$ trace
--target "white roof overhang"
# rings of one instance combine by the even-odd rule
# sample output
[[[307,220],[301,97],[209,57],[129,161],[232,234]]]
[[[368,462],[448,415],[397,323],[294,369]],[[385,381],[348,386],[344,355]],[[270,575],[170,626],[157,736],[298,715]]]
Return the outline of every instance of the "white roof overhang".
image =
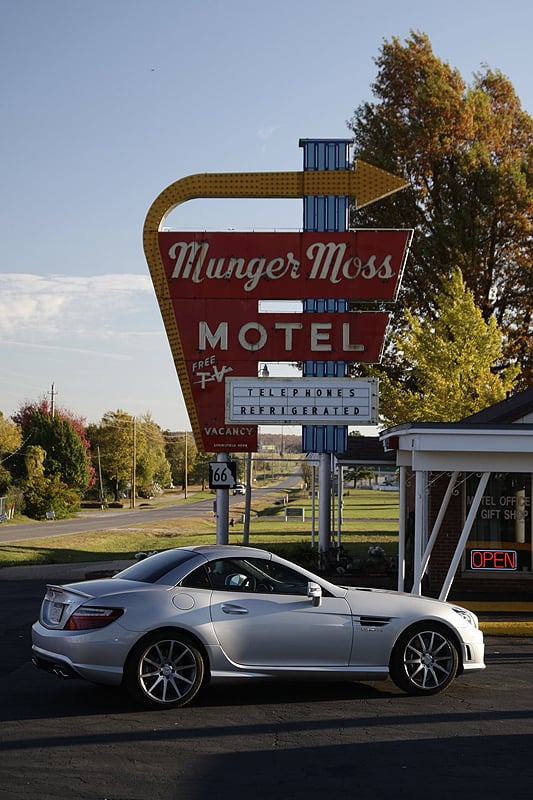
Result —
[[[445,423],[410,423],[389,428],[381,433],[380,438],[387,450],[395,450],[397,455],[397,465],[409,467],[416,471],[448,471],[533,472],[533,424],[511,424],[503,426],[484,427]]]

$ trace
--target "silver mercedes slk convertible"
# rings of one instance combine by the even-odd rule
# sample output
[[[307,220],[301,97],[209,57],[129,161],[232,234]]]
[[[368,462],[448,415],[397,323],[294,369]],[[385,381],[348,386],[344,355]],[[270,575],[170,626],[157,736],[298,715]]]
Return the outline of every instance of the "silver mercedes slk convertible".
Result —
[[[157,553],[139,561],[111,578],[48,586],[38,619],[32,630],[34,664],[59,676],[83,678],[96,683],[124,686],[139,703],[158,708],[180,707],[190,702],[206,682],[261,678],[319,679],[361,681],[383,680],[390,676],[398,687],[409,694],[430,695],[446,689],[458,674],[484,669],[484,646],[476,615],[459,606],[424,597],[390,591],[337,586],[292,563],[266,551],[248,547],[215,545],[177,548]]]

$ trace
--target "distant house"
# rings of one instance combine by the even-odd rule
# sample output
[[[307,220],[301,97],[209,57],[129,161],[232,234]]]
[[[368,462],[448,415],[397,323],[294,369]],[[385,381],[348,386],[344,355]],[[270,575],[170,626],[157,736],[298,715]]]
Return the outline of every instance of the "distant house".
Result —
[[[396,474],[396,461],[395,452],[386,452],[378,436],[373,437],[353,436],[348,436],[348,447],[345,453],[337,454],[336,459],[338,466],[345,467],[351,469],[359,467],[367,467],[375,470],[376,476],[388,473],[392,475]]]

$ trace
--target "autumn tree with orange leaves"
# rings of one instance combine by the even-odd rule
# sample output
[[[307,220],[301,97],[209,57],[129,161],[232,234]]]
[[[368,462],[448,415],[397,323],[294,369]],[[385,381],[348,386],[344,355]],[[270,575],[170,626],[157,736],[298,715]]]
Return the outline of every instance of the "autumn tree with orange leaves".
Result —
[[[349,124],[355,136],[354,156],[407,179],[409,187],[380,202],[352,212],[353,227],[414,228],[413,243],[403,279],[399,305],[393,316],[395,332],[405,325],[405,311],[428,322],[437,317],[436,301],[443,281],[449,280],[458,268],[486,322],[494,318],[503,336],[502,359],[492,367],[497,372],[515,364],[522,371],[514,388],[525,388],[533,383],[533,173],[533,119],[523,109],[510,81],[500,72],[483,66],[468,85],[458,71],[435,55],[427,35],[413,31],[404,44],[397,38],[384,42],[377,61],[377,77],[372,87],[374,99],[359,106]],[[389,345],[382,365],[392,378],[399,378],[403,370],[402,357]]]

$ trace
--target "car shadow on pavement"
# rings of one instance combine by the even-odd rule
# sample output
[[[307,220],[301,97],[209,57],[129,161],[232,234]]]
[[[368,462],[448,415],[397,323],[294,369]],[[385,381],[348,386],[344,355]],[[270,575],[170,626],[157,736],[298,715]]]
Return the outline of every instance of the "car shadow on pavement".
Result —
[[[283,681],[266,680],[262,681],[234,683],[204,687],[195,705],[203,707],[237,706],[303,703],[314,702],[330,702],[377,698],[381,699],[402,694],[390,681],[374,683],[311,681]]]
[[[170,713],[180,713],[181,709],[147,709],[135,703],[122,688],[97,685],[81,680],[64,680],[39,671],[29,662],[18,670],[19,681],[8,690],[0,688],[0,719],[4,721],[95,716],[106,714],[152,714],[165,716]],[[269,705],[326,702],[338,703],[353,700],[383,699],[402,695],[389,680],[375,684],[336,682],[294,682],[265,680],[261,681],[212,685],[207,685],[187,708],[214,709]]]

